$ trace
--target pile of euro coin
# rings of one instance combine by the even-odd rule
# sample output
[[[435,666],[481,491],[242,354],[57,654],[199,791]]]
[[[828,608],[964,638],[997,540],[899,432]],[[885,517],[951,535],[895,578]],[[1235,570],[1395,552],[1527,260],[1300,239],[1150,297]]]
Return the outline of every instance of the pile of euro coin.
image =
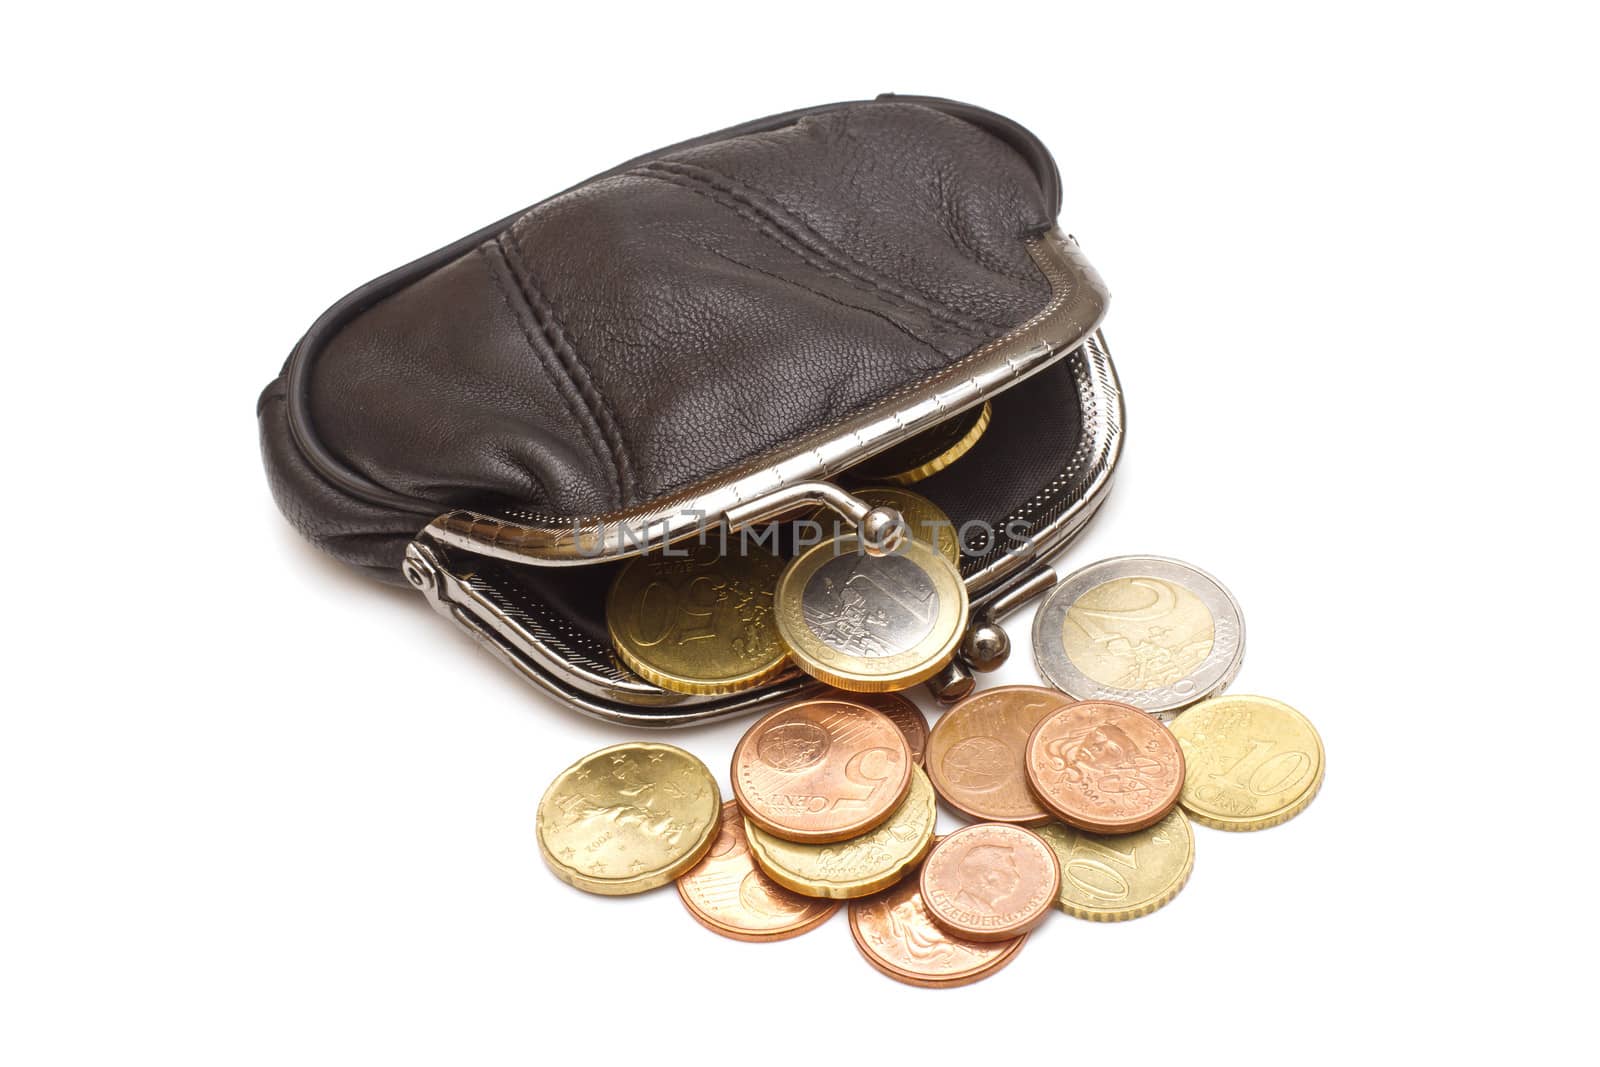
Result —
[[[1013,685],[981,689],[944,711],[932,728],[916,704],[893,690],[913,683],[834,672],[836,689],[776,709],[752,724],[731,753],[732,798],[725,803],[706,764],[680,748],[651,741],[626,742],[586,756],[556,778],[537,809],[537,838],[548,865],[564,881],[591,892],[620,896],[674,883],[690,916],[712,932],[746,941],[780,940],[814,930],[845,904],[854,945],[871,965],[895,980],[930,987],[956,986],[992,975],[1017,955],[1036,926],[1057,910],[1090,921],[1131,920],[1150,914],[1176,898],[1192,870],[1197,839],[1190,823],[1245,832],[1280,825],[1304,810],[1321,787],[1325,760],[1321,740],[1306,716],[1276,699],[1225,693],[1243,660],[1244,630],[1239,605],[1214,577],[1174,559],[1128,556],[1086,566],[1059,582],[1036,612],[1033,634],[1034,660],[1047,686]],[[907,659],[901,640],[855,641],[859,663],[892,658],[901,672]],[[745,594],[707,590],[692,606],[713,616]],[[935,827],[939,804],[971,823],[940,838]],[[705,643],[747,642],[747,634],[712,626]],[[682,604],[664,617],[681,627]]]

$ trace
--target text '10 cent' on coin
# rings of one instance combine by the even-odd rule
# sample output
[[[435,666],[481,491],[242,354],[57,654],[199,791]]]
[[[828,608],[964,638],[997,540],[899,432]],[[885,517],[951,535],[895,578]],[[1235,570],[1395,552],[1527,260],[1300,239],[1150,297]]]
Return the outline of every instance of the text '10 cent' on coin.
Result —
[[[721,801],[717,784],[702,762],[682,749],[659,743],[634,742],[603,749],[584,757],[557,776],[540,801],[536,819],[537,837],[543,858],[558,877],[581,890],[606,895],[634,894],[668,883],[696,864],[711,846],[719,826]]]
[[[920,875],[921,897],[930,917],[949,934],[975,941],[990,942],[1011,940],[1027,933],[1046,917],[1059,899],[1060,871],[1055,852],[1040,837],[1029,830],[1007,824],[989,823],[965,827],[941,839],[925,860]]]
[[[914,539],[907,539],[891,554],[875,556],[863,552],[856,535],[815,545],[792,562],[777,582],[777,626],[796,664],[815,678],[849,691],[876,692],[905,689],[932,676],[949,661],[961,639],[968,617],[967,590],[956,567],[937,551]]]
[[[909,485],[921,481],[946,468],[966,454],[981,439],[992,418],[992,405],[985,401],[863,461],[851,469],[851,475],[870,481],[883,481],[901,485]]]
[[[904,799],[912,783],[912,764],[906,740],[895,724],[880,712],[857,703],[824,699],[796,703],[777,710],[757,721],[736,745],[731,770],[735,799],[753,824],[789,841],[816,843],[840,841],[863,834],[885,820]]]
[[[1128,704],[1167,720],[1181,709],[1222,690],[1236,676],[1243,658],[1244,629],[1241,611],[1231,594],[1210,575],[1186,563],[1154,556],[1128,556],[1099,561],[1066,577],[1050,594],[1036,614],[1032,633],[1037,669],[1053,685],[1078,700],[1105,700]]]
[[[1135,708],[1106,700],[1072,703],[1042,718],[1029,737],[1026,759],[1028,780],[1040,802],[1060,819],[1076,827],[1102,834],[1132,833],[1158,822],[1177,802],[1185,777],[1184,755],[1173,733],[1155,718]]]
[[[731,801],[723,805],[718,836],[708,853],[697,865],[676,880],[681,899],[692,916],[706,928],[725,937],[752,942],[781,940],[802,934],[825,922],[837,909],[839,904],[794,893],[772,881],[755,865],[748,848],[742,811]]]
[[[968,984],[993,975],[1013,960],[1027,939],[1027,934],[1006,942],[978,942],[953,936],[933,922],[922,900],[918,878],[908,878],[893,888],[869,899],[854,901],[849,905],[849,921],[853,939],[864,958],[881,973],[903,983],[931,988],[953,987]]]
[[[1215,828],[1237,831],[1257,830],[1281,824],[1300,813],[1318,793],[1324,776],[1325,756],[1320,736],[1308,719],[1289,705],[1261,696],[1232,695],[1210,699],[1184,712],[1171,727],[1189,762],[1181,802],[1195,820]]]
[[[1004,686],[980,691],[962,700],[943,714],[931,732],[925,766],[940,796],[954,809],[975,820],[1030,825],[1041,825],[1053,817],[1034,796],[1028,784],[1025,763],[1027,741],[1034,728],[1045,715],[1072,702],[1057,691],[1035,686]]]
[[[1056,853],[1062,876],[1058,903],[1063,912],[1091,921],[1123,921],[1151,914],[1172,900],[1187,881],[1193,867],[1195,851],[1193,833],[1181,808],[1175,807],[1157,823],[1138,832],[1118,835],[1097,835],[1054,821],[1036,831]]]
[[[695,694],[729,693],[756,687],[780,673],[787,664],[787,652],[774,622],[774,596],[783,562],[757,546],[737,544],[726,555],[716,538],[636,558],[623,565],[612,586],[606,602],[607,626],[621,661],[652,684],[676,692]]]
[[[935,796],[923,770],[917,767],[908,796],[887,820],[871,831],[856,838],[829,844],[800,844],[779,839],[746,820],[746,834],[757,865],[779,884],[803,895],[836,899],[855,899],[875,893],[900,881],[926,854],[933,841],[937,816]]]

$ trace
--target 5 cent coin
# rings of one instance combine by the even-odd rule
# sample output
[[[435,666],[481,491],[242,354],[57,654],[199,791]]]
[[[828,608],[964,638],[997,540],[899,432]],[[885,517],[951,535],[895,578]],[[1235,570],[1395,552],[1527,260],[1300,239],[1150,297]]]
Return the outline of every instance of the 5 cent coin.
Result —
[[[1046,917],[1058,898],[1062,879],[1056,854],[1044,840],[1029,830],[1005,824],[991,823],[965,827],[943,838],[924,861],[920,877],[921,899],[931,918],[949,934],[975,941],[990,942],[1011,940],[1027,933]]]
[[[659,743],[633,742],[605,748],[582,758],[560,774],[541,798],[536,817],[537,839],[545,861],[559,878],[584,891],[605,895],[632,894],[667,884],[696,864],[711,846],[719,827],[721,802],[717,785],[704,763],[682,749]]]
[[[692,916],[706,928],[725,937],[746,941],[775,941],[800,935],[823,923],[838,909],[838,904],[794,893],[773,882],[753,863],[747,843],[742,812],[732,800],[722,806],[719,835],[704,858],[675,882],[681,899]]]
[[[1059,818],[1076,827],[1102,834],[1130,833],[1158,822],[1174,806],[1184,785],[1185,765],[1183,752],[1171,731],[1151,716],[1135,708],[1108,701],[1088,701],[1066,705],[1041,719],[1029,738],[1026,755],[1027,778],[1040,802]]]
[[[883,822],[905,798],[912,781],[912,762],[905,738],[889,717],[871,708],[847,701],[822,699],[788,705],[758,720],[743,736],[734,751],[731,772],[735,800],[752,823],[771,834],[794,842],[827,843],[859,836]]]
[[[1289,705],[1262,696],[1229,696],[1211,699],[1184,712],[1171,727],[1186,755],[1188,770],[1180,801],[1196,821],[1219,829],[1239,831],[1257,830],[1281,824],[1303,811],[1321,788],[1326,760],[1320,736],[1308,719]]]
[[[1070,703],[1070,699],[1053,690],[1034,686],[1002,686],[981,691],[958,702],[938,720],[929,738],[926,767],[938,793],[952,808],[975,820],[1037,826],[1051,820],[1051,813],[1031,793],[1025,768],[1025,752],[1029,736],[1043,716]]]

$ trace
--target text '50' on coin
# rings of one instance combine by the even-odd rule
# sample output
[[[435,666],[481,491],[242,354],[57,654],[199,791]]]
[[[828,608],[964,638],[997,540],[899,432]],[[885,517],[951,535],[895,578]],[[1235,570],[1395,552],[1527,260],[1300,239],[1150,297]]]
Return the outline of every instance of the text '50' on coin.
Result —
[[[606,606],[608,628],[620,659],[648,682],[678,693],[709,694],[742,691],[764,683],[787,665],[787,653],[774,622],[774,594],[783,563],[776,556],[756,546],[736,542],[728,555],[714,538],[707,542],[636,558],[624,565],[611,587]]]
[[[1205,701],[1184,712],[1171,727],[1185,754],[1188,770],[1180,801],[1196,821],[1219,829],[1239,831],[1257,830],[1281,824],[1303,811],[1321,788],[1326,760],[1320,736],[1308,719],[1289,705],[1262,696],[1231,695]]]
[[[838,700],[814,700],[790,705],[766,715],[749,729],[735,748],[731,771],[735,799],[753,824],[786,840],[815,843],[840,841],[863,834],[885,820],[904,798],[911,785],[912,765],[904,735],[884,714],[862,705]]]
[[[1058,905],[1068,914],[1091,921],[1118,921],[1134,919],[1154,912],[1172,900],[1188,880],[1194,864],[1195,847],[1192,831],[1181,807],[1174,807],[1159,822],[1141,831],[1119,835],[1097,835],[1055,821],[1035,831],[1055,850],[1062,874]]]
[[[961,638],[968,616],[967,589],[954,565],[929,546],[908,538],[892,555],[872,556],[862,551],[858,537],[852,535],[837,541],[818,544],[793,561],[777,583],[777,626],[796,664],[812,676],[844,690],[872,692],[905,689],[932,676],[950,660]]]
[[[1033,641],[1036,666],[1052,685],[1077,699],[1121,702],[1167,719],[1180,710],[1223,689],[1237,674],[1243,657],[1244,629],[1240,607],[1228,591],[1210,575],[1186,563],[1154,556],[1129,556],[1103,560],[1069,575],[1050,594],[1034,616]]]
[[[908,485],[921,481],[946,468],[966,454],[981,439],[992,418],[992,405],[984,401],[897,445],[891,447],[857,464],[849,473],[860,478]]]
[[[584,757],[561,773],[544,794],[537,811],[537,836],[544,859],[558,877],[581,890],[606,895],[634,894],[668,883],[696,864],[710,847],[718,830],[721,801],[715,780],[701,761],[677,747],[656,743],[634,742],[603,749]]]
[[[1040,802],[1059,818],[1078,828],[1104,834],[1129,833],[1157,823],[1176,803],[1184,783],[1185,765],[1183,752],[1169,728],[1139,709],[1107,701],[1072,703],[1042,718],[1029,738],[1026,762],[1028,780]]]
[[[1060,889],[1060,871],[1055,853],[1041,838],[1029,830],[1005,824],[993,823],[965,827],[943,838],[925,860],[919,877],[923,904],[934,921],[947,932],[970,940],[988,942],[1009,940],[1027,933],[1046,917],[1057,902]]]
[[[936,988],[966,985],[994,974],[1010,962],[1025,943],[1027,934],[1006,942],[977,942],[953,936],[934,923],[922,901],[918,879],[910,877],[888,891],[868,899],[853,901],[848,908],[852,936],[863,957],[884,975],[907,984]]]
[[[801,895],[776,884],[755,865],[748,848],[742,811],[731,800],[722,807],[719,834],[707,855],[676,882],[681,899],[693,917],[711,931],[730,938],[751,942],[779,940],[801,935],[822,923],[836,911],[839,904]]]
[[[925,764],[939,795],[953,808],[973,819],[1035,826],[1050,821],[1051,813],[1039,803],[1029,787],[1025,766],[1027,741],[1037,723],[1047,714],[1072,702],[1057,691],[1035,686],[1005,686],[980,691],[958,702],[938,720],[930,736]]]
[[[803,844],[785,841],[768,833],[746,820],[746,833],[756,864],[779,884],[804,895],[837,899],[854,899],[875,893],[898,882],[920,861],[932,844],[937,817],[935,795],[921,768],[914,770],[912,785],[904,801],[883,823],[861,836],[829,844]]]

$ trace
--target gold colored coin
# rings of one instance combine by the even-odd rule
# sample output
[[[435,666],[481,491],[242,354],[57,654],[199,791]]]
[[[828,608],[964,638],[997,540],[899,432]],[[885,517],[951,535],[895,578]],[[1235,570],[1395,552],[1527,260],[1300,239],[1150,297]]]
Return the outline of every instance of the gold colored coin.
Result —
[[[911,789],[898,808],[877,828],[855,838],[829,844],[803,844],[787,841],[768,833],[746,819],[744,832],[757,865],[779,885],[807,896],[834,899],[852,899],[866,896],[894,885],[916,867],[932,845],[936,820],[936,803],[933,789],[921,767],[913,768]]]
[[[948,467],[974,447],[986,430],[992,418],[992,405],[986,400],[982,405],[967,409],[937,425],[856,465],[850,472],[864,479],[907,485],[923,480]]]
[[[871,556],[862,551],[855,534],[815,546],[793,561],[778,580],[776,626],[795,663],[809,674],[842,690],[876,692],[906,689],[932,676],[949,661],[961,639],[968,617],[968,592],[955,566],[929,546],[908,538],[892,555]]]
[[[1181,714],[1170,727],[1186,755],[1187,771],[1179,802],[1196,821],[1215,828],[1234,831],[1252,831],[1278,825],[1300,813],[1311,802],[1323,782],[1325,759],[1321,738],[1308,719],[1287,704],[1261,696],[1231,695],[1205,700]]]
[[[705,543],[635,558],[621,569],[606,600],[607,624],[616,651],[625,664],[649,682],[675,692],[701,694],[737,692],[758,686],[784,670],[788,655],[774,623],[774,592],[784,564],[778,557],[755,546],[731,541],[727,555],[715,539]]]
[[[909,536],[935,549],[951,563],[960,566],[960,550],[956,528],[947,515],[929,499],[911,491],[893,487],[871,486],[855,490],[854,494],[871,507],[888,507],[897,511],[906,523]],[[820,508],[808,518],[816,524],[825,540],[837,539],[850,532],[836,512],[828,508]]]
[[[1097,835],[1055,821],[1034,831],[1053,848],[1062,870],[1059,907],[1072,916],[1093,921],[1124,921],[1151,914],[1172,900],[1187,882],[1194,863],[1194,839],[1189,822],[1181,810],[1175,807],[1159,823],[1131,834]]]
[[[701,761],[679,748],[661,743],[633,742],[609,747],[587,755],[558,775],[540,801],[535,822],[542,857],[559,878],[581,890],[602,895],[623,895],[642,892],[668,883],[695,865],[712,845],[719,827],[721,800],[715,779]]]

